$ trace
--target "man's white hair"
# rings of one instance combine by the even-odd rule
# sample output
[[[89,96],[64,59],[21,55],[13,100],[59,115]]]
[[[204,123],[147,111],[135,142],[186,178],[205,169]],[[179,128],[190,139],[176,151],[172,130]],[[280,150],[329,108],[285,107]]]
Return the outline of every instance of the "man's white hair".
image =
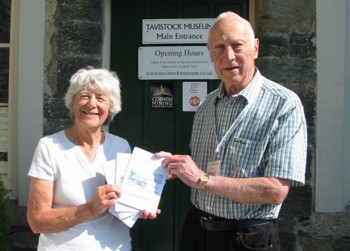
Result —
[[[208,44],[212,35],[212,31],[214,26],[221,20],[230,16],[234,16],[244,21],[246,27],[250,37],[251,41],[251,46],[254,46],[255,40],[255,34],[253,29],[251,25],[248,21],[237,14],[231,11],[227,11],[222,13],[217,16],[209,30],[208,37]]]

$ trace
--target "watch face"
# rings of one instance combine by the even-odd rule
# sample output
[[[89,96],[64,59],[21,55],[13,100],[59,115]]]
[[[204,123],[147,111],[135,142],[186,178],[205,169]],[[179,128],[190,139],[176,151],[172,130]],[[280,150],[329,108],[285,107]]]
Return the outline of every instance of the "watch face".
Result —
[[[210,175],[206,174],[201,177],[200,178],[201,181],[207,182],[209,180],[209,176]]]
[[[201,178],[200,176],[200,183],[199,185],[201,190],[205,190],[205,186],[206,184],[209,180],[209,176],[207,173],[205,176],[204,174]]]

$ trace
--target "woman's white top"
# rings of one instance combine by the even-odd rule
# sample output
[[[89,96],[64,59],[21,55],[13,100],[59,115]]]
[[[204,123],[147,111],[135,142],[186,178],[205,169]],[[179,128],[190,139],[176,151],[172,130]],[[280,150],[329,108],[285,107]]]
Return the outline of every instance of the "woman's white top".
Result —
[[[130,147],[128,142],[124,139],[106,132],[105,133],[105,140],[103,144],[99,146],[94,162],[90,163],[79,146],[72,143],[66,136],[64,130],[54,134],[41,138],[37,146],[28,175],[37,178],[54,182],[53,201],[52,208],[60,208],[80,205],[92,200],[97,187],[106,183],[103,168],[110,161],[115,161],[117,152],[126,153],[130,153]],[[50,234],[40,234],[38,249],[39,251],[68,250],[89,250],[93,251],[102,250],[108,250],[131,251],[131,240],[129,228],[123,223],[107,211],[102,215],[84,222],[64,231]]]

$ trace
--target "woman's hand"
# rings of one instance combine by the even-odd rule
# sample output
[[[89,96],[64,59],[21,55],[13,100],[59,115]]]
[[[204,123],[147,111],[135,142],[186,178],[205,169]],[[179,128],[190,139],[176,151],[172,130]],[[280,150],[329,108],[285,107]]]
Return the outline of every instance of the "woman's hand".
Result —
[[[108,184],[97,187],[96,192],[93,199],[90,202],[90,209],[93,216],[97,216],[105,212],[107,209],[115,204],[117,199],[121,196],[121,191],[120,187],[116,185],[115,185]]]

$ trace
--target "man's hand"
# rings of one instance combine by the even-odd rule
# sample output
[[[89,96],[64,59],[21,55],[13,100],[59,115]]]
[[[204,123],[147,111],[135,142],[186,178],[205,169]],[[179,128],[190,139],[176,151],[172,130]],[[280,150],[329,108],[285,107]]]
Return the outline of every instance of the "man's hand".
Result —
[[[161,151],[156,153],[155,152],[155,157],[160,158],[164,158],[163,165],[166,169],[168,167],[164,165],[166,164],[164,164],[166,159],[172,156],[172,154],[168,152]],[[167,171],[167,180],[172,180],[177,178],[177,176],[173,174],[170,173],[168,169]]]
[[[177,177],[182,180],[185,184],[193,188],[198,188],[198,184],[199,178],[205,174],[197,165],[189,155],[175,155],[167,154],[163,153],[165,154],[159,155],[165,158],[163,162],[163,164],[167,169],[168,177]]]

